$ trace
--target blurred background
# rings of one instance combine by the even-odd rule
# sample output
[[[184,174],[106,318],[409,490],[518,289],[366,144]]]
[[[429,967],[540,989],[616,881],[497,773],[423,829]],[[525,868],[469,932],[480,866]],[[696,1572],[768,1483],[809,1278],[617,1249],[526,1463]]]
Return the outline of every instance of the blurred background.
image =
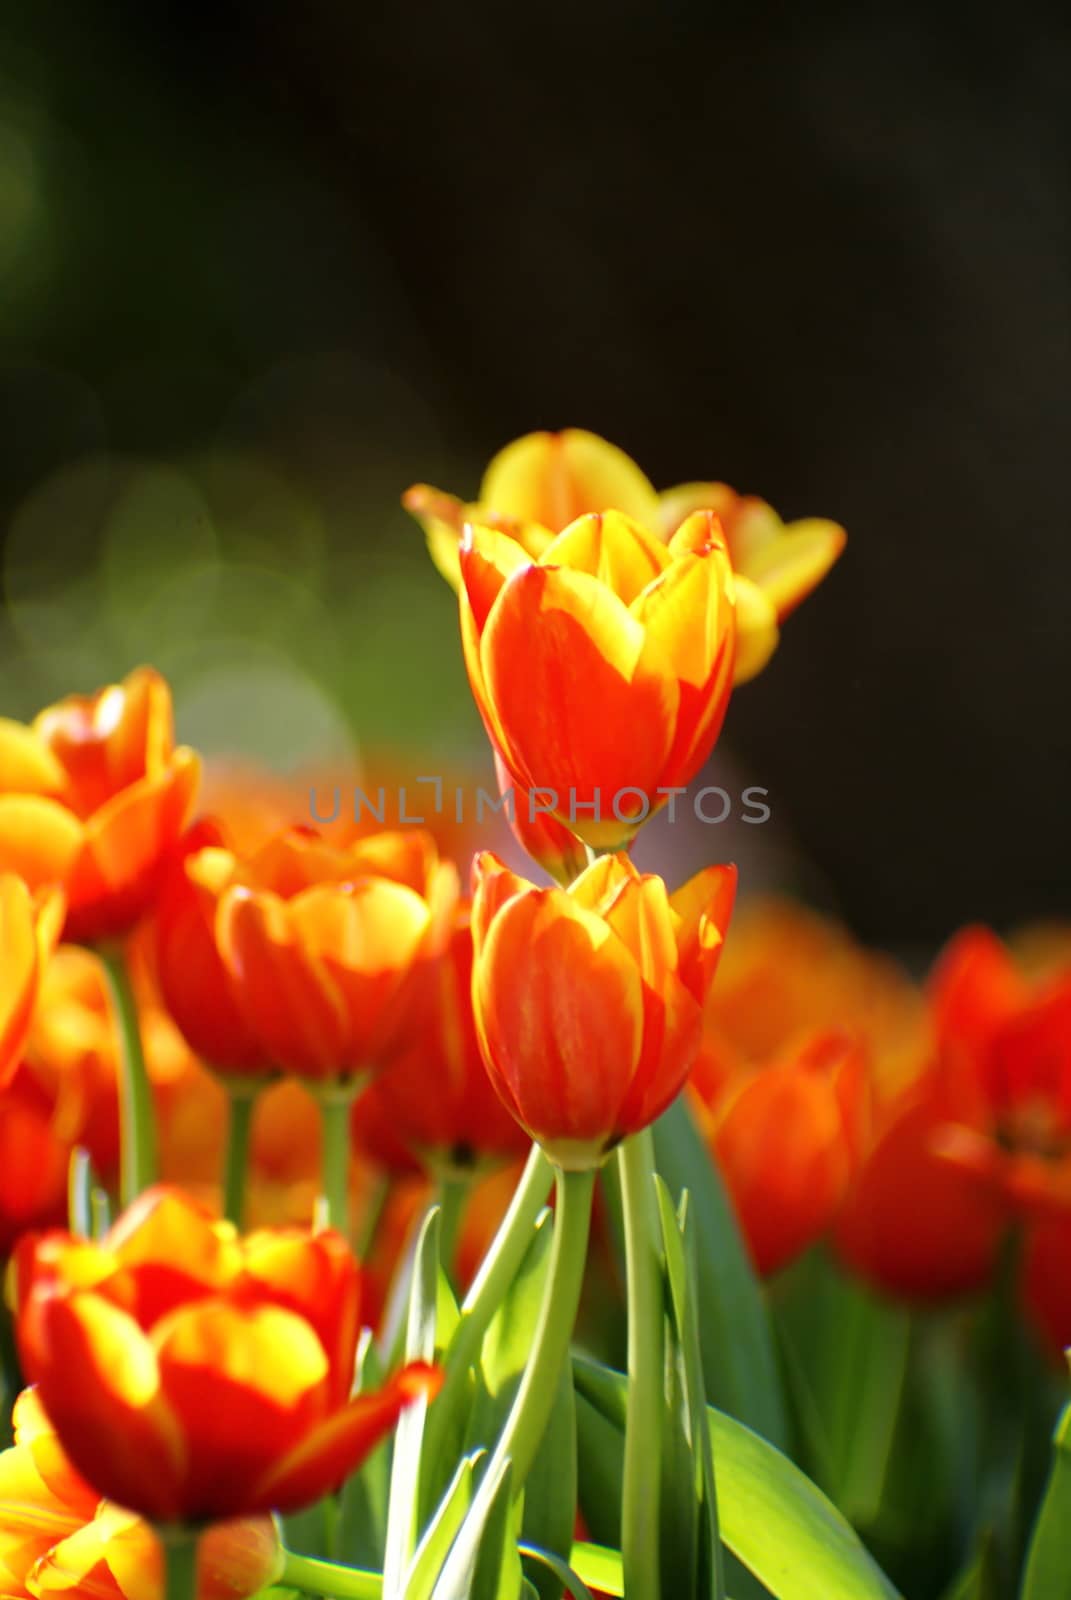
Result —
[[[151,660],[173,679],[184,739],[291,770],[366,750],[419,750],[414,770],[489,765],[461,666],[454,604],[397,497],[416,478],[471,496],[494,450],[532,427],[587,426],[625,446],[657,485],[713,477],[769,499],[785,516],[828,515],[849,529],[848,554],[790,623],[770,669],[735,697],[710,781],[766,786],[773,822],[690,840],[703,859],[743,854],[754,884],[778,880],[845,914],[862,935],[924,954],[967,918],[1007,924],[1068,910],[1067,785],[1071,764],[1067,446],[1071,340],[1068,74],[1071,32],[1053,10],[997,9],[943,22],[921,6],[787,18],[753,5],[593,3],[529,10],[216,0],[83,7],[42,0],[0,13],[0,492],[5,606],[0,621],[1,712],[17,717]]]

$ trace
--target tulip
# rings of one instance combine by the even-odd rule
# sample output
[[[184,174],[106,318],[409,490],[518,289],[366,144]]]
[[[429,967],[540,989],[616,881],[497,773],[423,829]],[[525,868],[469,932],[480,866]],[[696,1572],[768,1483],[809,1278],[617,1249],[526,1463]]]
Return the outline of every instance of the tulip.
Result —
[[[74,1467],[98,1493],[162,1526],[186,1525],[302,1508],[338,1487],[394,1424],[407,1403],[435,1392],[439,1375],[418,1363],[403,1370],[376,1393],[350,1396],[359,1326],[360,1273],[343,1239],[330,1229],[315,1235],[287,1229],[240,1238],[178,1190],[149,1189],[96,1244],[54,1233],[24,1238],[15,1255],[19,1348],[25,1372],[38,1385],[46,1413]]]
[[[936,1298],[981,1287],[993,1274],[1002,1239],[1013,1224],[1022,1232],[1031,1302],[1043,1327],[1060,1323],[1059,1304],[1038,1293],[1039,1269],[1071,1215],[1071,968],[1055,969],[1032,981],[1001,942],[985,928],[968,928],[955,937],[937,963],[928,987],[933,1052],[916,1078],[886,1109],[876,1140],[848,1202],[838,1233],[840,1253],[855,1269],[880,1286],[916,1298]]]
[[[439,960],[430,965],[412,992],[412,1007],[399,1042],[399,1048],[354,1106],[353,1131],[358,1147],[410,1171],[413,1155],[433,1170],[469,1176],[474,1165],[483,1159],[503,1159],[526,1152],[528,1141],[495,1092],[480,1055],[472,1007],[473,948],[468,906],[459,905],[450,942]]]
[[[843,1032],[818,1033],[780,1057],[757,1067],[736,1061],[729,1067],[702,1051],[689,1086],[698,1121],[720,1169],[756,1270],[767,1276],[779,1270],[825,1234],[833,1222],[862,1158],[868,1118],[868,1077],[866,1053],[858,1040]]]
[[[0,1089],[9,1081],[17,1069],[28,1039],[44,973],[59,936],[64,914],[64,903],[61,894],[46,890],[34,895],[20,877],[4,872],[0,877]]]
[[[559,821],[591,847],[617,848],[632,838],[644,819],[693,778],[713,748],[729,700],[734,646],[734,584],[717,519],[702,513],[688,520],[666,547],[625,515],[609,512],[579,518],[533,562],[517,543],[488,527],[469,526],[462,546],[461,631],[470,683],[493,746],[519,788],[543,794]]]
[[[45,1600],[54,1595],[83,1594],[97,1600],[163,1600],[163,1564],[157,1540],[149,1526],[131,1513],[104,1500],[84,1481],[67,1459],[33,1388],[20,1393],[13,1412],[15,1444],[0,1454],[0,1592],[14,1600]],[[268,1517],[230,1522],[211,1528],[202,1540],[198,1564],[197,1600],[242,1600],[278,1579],[283,1560],[274,1526]]]
[[[228,1074],[287,1072],[318,1082],[353,1076],[378,1060],[404,1010],[402,990],[416,964],[437,954],[447,937],[457,893],[456,869],[440,860],[429,837],[418,831],[372,835],[341,850],[329,845],[311,830],[294,828],[277,835],[247,861],[201,835],[165,889],[158,919],[157,963],[164,1000],[193,1048]]]
[[[846,536],[839,524],[815,518],[785,524],[765,500],[740,495],[723,483],[688,483],[658,494],[636,463],[617,447],[589,432],[570,428],[560,433],[536,432],[511,442],[493,459],[484,476],[477,500],[469,504],[425,484],[414,485],[403,498],[403,505],[422,523],[435,564],[456,590],[461,582],[458,550],[465,523],[493,527],[537,561],[558,533],[578,517],[610,508],[624,513],[667,542],[692,512],[712,511],[722,522],[737,583],[737,647],[733,679],[739,684],[754,676],[766,664],[778,644],[780,622],[816,587],[842,553]]]
[[[622,1139],[652,1122],[682,1089],[700,1046],[703,1001],[712,981],[733,901],[735,868],[708,867],[671,897],[659,877],[639,874],[624,857],[599,858],[567,888],[536,888],[485,852],[475,862],[473,1000],[480,1046],[494,1085],[517,1121],[557,1165],[569,1171],[597,1167]]]
[[[116,938],[128,932],[153,903],[166,857],[180,836],[194,804],[201,765],[192,750],[174,747],[170,690],[162,678],[149,668],[140,668],[123,681],[88,697],[72,696],[41,712],[29,729],[10,723],[0,723],[0,867],[20,873],[32,887],[61,884],[68,900],[66,937],[83,943]]]

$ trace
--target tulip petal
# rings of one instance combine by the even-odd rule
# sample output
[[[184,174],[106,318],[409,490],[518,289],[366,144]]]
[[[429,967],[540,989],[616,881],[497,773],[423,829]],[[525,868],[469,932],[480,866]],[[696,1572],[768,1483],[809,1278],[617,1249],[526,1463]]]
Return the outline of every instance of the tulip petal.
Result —
[[[489,464],[480,488],[479,501],[508,516],[539,523],[558,531],[585,513],[611,508],[625,513],[649,528],[657,526],[658,496],[640,468],[619,448],[587,430],[569,429],[560,433],[536,432],[515,440],[498,453]]]
[[[741,564],[741,569],[749,579],[761,588],[773,606],[780,624],[822,580],[842,553],[846,542],[846,531],[834,522],[822,519],[805,519],[783,527],[776,538],[772,539]]]
[[[492,851],[480,851],[474,857],[472,870],[473,900],[471,924],[474,949],[478,951],[496,914],[514,896],[528,891],[532,886],[527,880],[511,871]]]
[[[326,1409],[330,1375],[327,1356],[317,1334],[300,1316],[272,1304],[238,1305],[219,1298],[181,1307],[155,1327],[152,1337],[161,1387],[174,1414],[180,1418],[189,1454],[182,1511],[187,1521],[216,1520],[251,1510],[268,1509],[250,1489],[271,1464],[283,1457],[319,1422]]]
[[[601,919],[575,905],[564,891],[534,889],[507,902],[491,923],[475,970],[474,999],[481,1046],[492,1077],[531,1134],[542,1142],[554,1159],[571,1164],[578,1146],[586,1165],[618,1134],[618,1113],[640,1054],[643,1028],[643,1004],[640,977],[632,956]]]
[[[779,636],[776,612],[772,602],[762,589],[739,571],[735,576],[736,610],[736,650],[733,674],[733,684],[739,685],[755,677],[769,661],[777,647]]]
[[[0,717],[0,792],[57,796],[61,795],[66,785],[66,772],[46,743],[34,729],[11,719]]]
[[[331,1403],[340,1403],[350,1396],[360,1322],[361,1279],[359,1269],[348,1245],[341,1235],[328,1229],[311,1236],[303,1231],[268,1230],[248,1236],[244,1248],[244,1280],[260,1295],[303,1318],[318,1335],[329,1360]]]
[[[405,1407],[422,1398],[431,1400],[442,1383],[438,1370],[418,1362],[403,1369],[378,1392],[356,1396],[346,1408],[312,1430],[291,1453],[249,1486],[251,1503],[285,1513],[302,1507],[339,1486],[354,1471],[394,1426]]]
[[[236,996],[247,1027],[259,1041],[267,1058],[280,1068],[319,1077],[335,1076],[347,1066],[347,1016],[345,1004],[320,963],[305,948],[291,922],[287,902],[236,885],[221,896],[217,916],[217,944],[224,962],[234,982]]]
[[[75,1468],[103,1495],[164,1523],[182,1514],[181,1483],[187,1460],[184,1443],[176,1418],[164,1399],[156,1357],[152,1346],[133,1317],[91,1291],[46,1299],[39,1312],[46,1358],[40,1371],[40,1392],[48,1414]]]
[[[220,1223],[183,1191],[160,1185],[145,1191],[125,1210],[101,1242],[134,1282],[136,1301],[132,1309],[142,1327],[147,1329],[175,1306],[223,1288],[237,1277],[242,1260],[232,1227]]]
[[[673,738],[678,699],[677,681],[661,672],[650,670],[644,657],[645,631],[621,602],[593,577],[568,570],[529,566],[508,581],[493,608],[481,642],[482,675],[503,739],[502,756],[529,789],[547,788],[557,795],[560,816],[586,843],[614,844],[628,837],[644,807],[638,796],[624,794],[631,789],[653,797]],[[598,819],[584,809],[598,803]]]
[[[563,567],[586,573],[602,582],[627,605],[668,567],[670,559],[665,547],[636,522],[616,511],[593,513],[580,517],[555,538],[540,559],[540,564],[550,567]]]
[[[12,872],[23,878],[31,890],[66,882],[83,848],[84,838],[82,825],[69,809],[53,799],[36,795],[2,794],[0,798],[0,871]]]
[[[703,1003],[712,985],[732,912],[737,886],[737,868],[732,865],[716,865],[704,869],[673,893],[669,902],[680,919],[677,936],[680,955],[680,974],[682,980],[699,1002]]]

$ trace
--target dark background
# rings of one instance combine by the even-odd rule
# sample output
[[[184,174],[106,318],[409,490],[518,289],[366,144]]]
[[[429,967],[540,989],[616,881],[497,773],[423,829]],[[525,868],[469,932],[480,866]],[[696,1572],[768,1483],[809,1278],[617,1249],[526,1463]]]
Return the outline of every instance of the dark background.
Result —
[[[9,617],[1,640],[14,715],[75,684],[63,675],[120,670],[153,653],[184,688],[192,662],[235,661],[234,641],[182,591],[180,649],[148,603],[152,574],[181,562],[201,523],[171,521],[166,483],[157,528],[110,524],[115,462],[178,463],[203,489],[206,451],[249,449],[289,487],[250,527],[205,489],[233,571],[248,574],[251,538],[265,597],[243,608],[223,589],[228,624],[270,665],[266,707],[235,694],[243,738],[258,715],[278,738],[294,666],[293,724],[307,729],[325,682],[341,715],[377,738],[412,737],[454,749],[477,738],[457,657],[452,608],[395,500],[413,477],[472,494],[487,456],[530,427],[589,426],[628,448],[658,485],[711,476],[767,497],[787,516],[830,515],[850,530],[846,558],[789,625],[771,668],[733,701],[726,736],[856,928],[868,936],[924,946],[975,916],[1000,924],[1069,910],[1071,866],[1065,831],[1071,758],[1067,472],[1069,357],[1069,31],[1049,14],[1008,7],[939,19],[921,8],[786,16],[753,5],[359,6],[338,0],[70,6],[40,0],[0,15],[0,394]],[[204,712],[204,686],[188,693],[195,730]]]

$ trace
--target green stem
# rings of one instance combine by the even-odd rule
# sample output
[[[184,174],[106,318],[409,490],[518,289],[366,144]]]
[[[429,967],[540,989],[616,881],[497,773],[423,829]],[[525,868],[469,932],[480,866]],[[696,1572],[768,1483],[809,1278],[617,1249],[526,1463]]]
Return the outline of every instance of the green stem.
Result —
[[[538,1321],[522,1382],[486,1471],[487,1480],[494,1482],[507,1457],[512,1462],[512,1493],[517,1496],[533,1464],[556,1398],[560,1373],[568,1354],[584,1278],[595,1171],[567,1172],[556,1171],[556,1202],[551,1257]]]
[[[628,1388],[622,1510],[622,1548],[626,1588],[631,1600],[658,1600],[660,1589],[659,1562],[660,1480],[664,1353],[662,1277],[659,1264],[658,1221],[652,1177],[655,1170],[652,1135],[649,1128],[625,1141],[617,1156],[623,1203],[627,1278],[628,1340]]]
[[[198,1534],[189,1530],[170,1528],[156,1531],[164,1557],[164,1577],[163,1600],[197,1600],[197,1572]]]
[[[135,1000],[124,955],[120,948],[102,945],[95,948],[104,972],[110,1000],[120,1036],[120,1124],[121,1146],[120,1195],[124,1208],[155,1181],[157,1172],[156,1133],[151,1088],[146,1070]]]
[[[534,1223],[545,1205],[552,1180],[552,1170],[540,1147],[534,1144],[510,1205],[462,1305],[459,1323],[444,1358],[445,1378],[440,1394],[429,1409],[425,1431],[424,1459],[437,1462],[454,1409],[454,1402],[478,1353],[485,1334],[497,1310],[519,1270],[531,1240]]]
[[[247,1082],[229,1078],[222,1079],[228,1098],[229,1118],[223,1180],[224,1216],[238,1228],[242,1228],[246,1178],[253,1114],[260,1084],[251,1080]]]
[[[383,1584],[382,1576],[374,1572],[361,1571],[284,1551],[284,1564],[282,1573],[277,1582],[281,1588],[293,1588],[311,1595],[331,1595],[337,1600],[380,1600]]]
[[[322,1159],[322,1189],[325,1203],[327,1224],[349,1238],[349,1170],[351,1149],[350,1128],[351,1107],[359,1086],[356,1080],[340,1080],[317,1090],[317,1097],[320,1105],[323,1138]]]
[[[0,1451],[10,1445],[13,1439],[11,1417],[15,1401],[23,1383],[15,1340],[13,1312],[9,1308],[4,1298],[0,1294]]]

